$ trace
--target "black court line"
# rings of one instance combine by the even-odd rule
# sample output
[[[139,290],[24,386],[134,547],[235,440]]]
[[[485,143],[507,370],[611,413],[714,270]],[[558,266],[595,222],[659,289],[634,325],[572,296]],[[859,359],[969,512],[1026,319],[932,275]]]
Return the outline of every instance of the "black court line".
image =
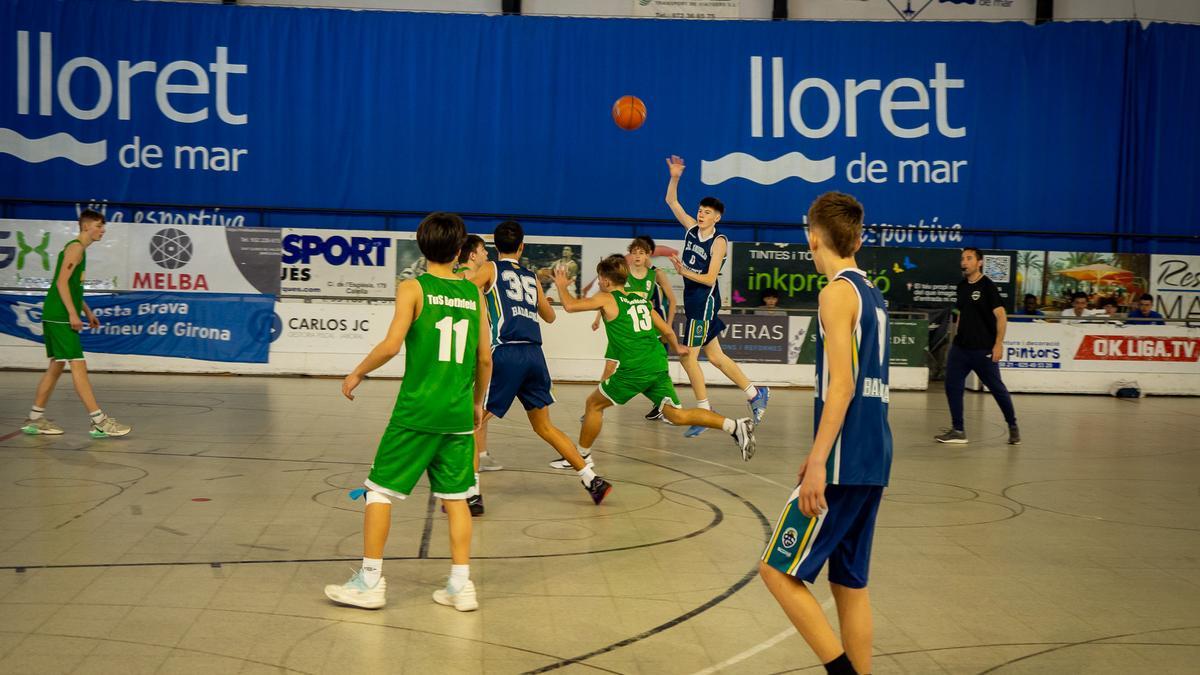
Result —
[[[437,500],[432,491],[428,495],[425,520],[417,558],[424,559],[428,558],[429,548],[433,525],[434,512]]]
[[[236,477],[241,477],[245,474],[235,474],[231,475],[227,475],[207,478],[202,480],[208,481],[219,480],[231,478]]]
[[[718,605],[748,585],[758,574],[757,558],[754,567],[740,579],[724,591],[694,609],[638,634],[574,657],[561,660],[527,672],[522,675],[533,675],[547,672],[573,665],[588,665],[581,662],[636,643],[677,626]],[[760,510],[750,502],[735,492],[701,477],[682,470],[624,454],[607,451],[611,454],[681,474],[709,485],[722,491],[741,502],[758,519],[763,532],[764,542],[770,539],[771,524]]]

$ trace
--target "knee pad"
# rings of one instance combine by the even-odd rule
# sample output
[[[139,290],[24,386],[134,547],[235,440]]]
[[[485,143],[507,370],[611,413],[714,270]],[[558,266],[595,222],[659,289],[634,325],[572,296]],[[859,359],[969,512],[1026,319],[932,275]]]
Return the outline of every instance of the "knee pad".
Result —
[[[365,497],[367,505],[376,504],[391,504],[390,499],[382,493],[372,490],[368,490]]]

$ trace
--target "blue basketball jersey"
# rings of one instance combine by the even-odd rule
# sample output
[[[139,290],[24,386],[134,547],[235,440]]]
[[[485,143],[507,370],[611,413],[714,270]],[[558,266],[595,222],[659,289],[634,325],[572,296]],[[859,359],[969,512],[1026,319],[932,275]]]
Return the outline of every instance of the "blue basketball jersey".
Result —
[[[855,389],[840,432],[833,445],[826,464],[828,484],[851,485],[887,485],[892,458],[892,438],[888,421],[890,336],[886,305],[882,294],[867,278],[863,270],[847,269],[838,273],[830,283],[843,280],[852,285],[858,296],[858,317],[852,334],[851,367]],[[814,434],[818,428],[828,387],[829,365],[825,348],[825,330],[818,317],[819,334],[816,343],[816,392]]]
[[[721,304],[721,283],[715,280],[712,286],[707,286],[684,277],[683,286],[684,311],[689,318],[701,318],[698,313],[704,313],[704,319],[709,319],[715,316]],[[719,239],[726,239],[725,235],[713,229],[713,235],[705,240],[700,240],[700,225],[689,229],[683,240],[683,254],[678,260],[683,263],[683,267],[697,274],[708,274],[708,264],[713,258],[713,245]],[[728,260],[728,246],[724,254]],[[721,268],[725,267],[725,261],[721,261]]]
[[[519,265],[516,260],[502,259],[497,262],[489,263],[494,266],[494,277],[492,286],[486,294],[491,330],[491,343],[493,347],[504,344],[542,344],[541,333],[537,310],[539,283],[535,273]]]

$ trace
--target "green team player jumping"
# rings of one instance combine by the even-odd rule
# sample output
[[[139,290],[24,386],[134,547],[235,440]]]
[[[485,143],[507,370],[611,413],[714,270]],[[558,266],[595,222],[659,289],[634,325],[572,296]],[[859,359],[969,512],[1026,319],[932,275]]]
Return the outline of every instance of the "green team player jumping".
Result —
[[[85,316],[91,329],[96,330],[100,325],[98,319],[84,300],[82,280],[86,264],[86,248],[104,237],[106,222],[102,213],[89,209],[81,212],[78,223],[79,237],[68,242],[58,256],[52,284],[43,303],[42,325],[45,347],[50,363],[38,386],[31,412],[22,427],[24,434],[60,435],[64,431],[43,415],[45,407],[67,363],[71,363],[71,374],[75,390],[90,416],[90,435],[95,438],[123,436],[131,432],[131,428],[106,415],[97,403],[89,378],[80,338],[83,325],[80,312]]]
[[[564,268],[556,269],[554,280],[565,310],[570,313],[600,310],[610,347],[608,352],[617,363],[615,371],[603,381],[588,398],[578,447],[585,460],[590,454],[590,448],[601,430],[603,410],[613,405],[623,405],[640,393],[660,408],[666,420],[675,425],[693,425],[724,430],[732,436],[744,460],[749,460],[755,452],[754,425],[750,418],[730,419],[708,410],[682,408],[668,371],[668,361],[659,338],[660,334],[678,355],[686,353],[671,328],[652,308],[651,300],[640,294],[623,291],[629,272],[622,255],[612,255],[600,261],[597,268],[601,292],[589,298],[575,298],[568,288],[569,279]]]
[[[489,331],[482,293],[472,282],[455,276],[454,265],[467,236],[463,221],[455,214],[436,212],[424,217],[417,230],[417,243],[428,264],[428,271],[398,286],[393,320],[386,336],[343,381],[342,392],[348,399],[364,378],[406,348],[405,373],[393,413],[382,438],[365,485],[364,555],[361,569],[345,584],[325,586],[326,596],[338,603],[369,609],[381,608],[386,602],[386,582],[380,573],[389,529],[391,498],[406,499],[423,474],[428,474],[432,494],[441,500],[448,516],[452,565],[447,586],[432,593],[435,602],[467,612],[478,608],[475,586],[468,576],[472,522],[466,499],[475,483],[474,430],[481,420],[483,399],[491,376],[491,353],[488,340]]]

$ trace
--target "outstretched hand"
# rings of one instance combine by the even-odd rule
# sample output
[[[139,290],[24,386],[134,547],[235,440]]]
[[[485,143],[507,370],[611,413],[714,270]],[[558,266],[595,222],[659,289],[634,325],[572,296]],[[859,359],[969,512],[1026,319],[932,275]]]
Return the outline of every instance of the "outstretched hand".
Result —
[[[681,157],[673,155],[666,159],[669,171],[669,175],[673,178],[677,178],[681,176],[685,168],[684,160]]]

